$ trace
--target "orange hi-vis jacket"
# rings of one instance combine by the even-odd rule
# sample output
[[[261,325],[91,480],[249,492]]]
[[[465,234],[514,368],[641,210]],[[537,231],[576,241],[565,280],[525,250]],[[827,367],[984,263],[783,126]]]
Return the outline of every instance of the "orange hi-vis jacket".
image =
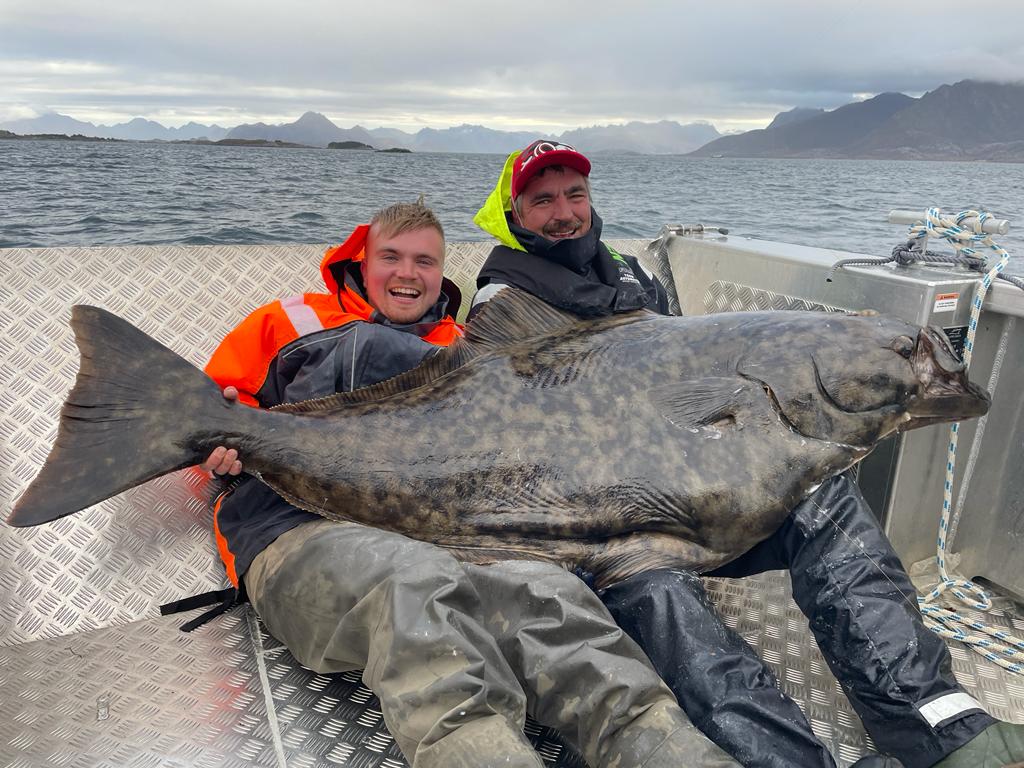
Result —
[[[320,266],[328,293],[306,293],[272,302],[251,313],[219,344],[205,370],[221,387],[236,386],[240,401],[259,408],[320,397],[372,384],[414,367],[436,347],[447,346],[462,335],[462,328],[453,319],[460,296],[457,287],[445,279],[441,301],[420,322],[406,326],[394,325],[369,304],[363,294],[357,264],[363,259],[368,225],[362,225],[341,245],[327,250]],[[247,476],[229,492],[218,497],[214,509],[214,533],[229,578],[235,586],[255,556],[286,530],[318,516],[293,507],[252,477]]]

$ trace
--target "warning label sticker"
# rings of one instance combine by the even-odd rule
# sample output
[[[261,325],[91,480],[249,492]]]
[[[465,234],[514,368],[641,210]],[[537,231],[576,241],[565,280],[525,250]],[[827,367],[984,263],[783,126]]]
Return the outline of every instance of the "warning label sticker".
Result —
[[[956,309],[960,295],[957,291],[952,293],[940,293],[936,295],[933,310],[935,312],[948,312]]]

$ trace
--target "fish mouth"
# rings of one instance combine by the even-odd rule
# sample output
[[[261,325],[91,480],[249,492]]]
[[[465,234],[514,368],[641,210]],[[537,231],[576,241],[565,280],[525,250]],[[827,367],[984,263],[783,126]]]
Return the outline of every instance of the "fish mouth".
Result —
[[[940,329],[928,327],[920,330],[911,358],[911,364],[921,385],[917,395],[908,403],[907,412],[910,419],[903,425],[904,429],[914,428],[934,423],[955,421],[982,416],[987,413],[991,405],[991,396],[985,389],[968,380],[966,366],[953,350],[945,334]]]

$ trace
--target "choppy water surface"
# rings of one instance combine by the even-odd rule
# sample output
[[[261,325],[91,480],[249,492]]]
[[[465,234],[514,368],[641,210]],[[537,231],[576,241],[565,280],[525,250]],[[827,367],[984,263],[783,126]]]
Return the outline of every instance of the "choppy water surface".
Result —
[[[383,205],[424,195],[443,220],[449,240],[486,239],[470,220],[493,186],[504,159],[497,155],[423,153],[397,154],[353,151],[152,144],[0,140],[0,247],[127,244],[314,243],[336,242]],[[664,223],[712,223],[728,227],[733,234],[884,255],[903,237],[905,227],[886,224],[886,213],[893,208],[920,210],[938,204],[945,212],[975,207],[1010,219],[1016,228],[1000,242],[1011,252],[1013,273],[1024,274],[1024,165],[1009,164],[823,160],[694,159],[678,156],[596,155],[592,177],[595,205],[605,222],[607,237],[653,237]]]

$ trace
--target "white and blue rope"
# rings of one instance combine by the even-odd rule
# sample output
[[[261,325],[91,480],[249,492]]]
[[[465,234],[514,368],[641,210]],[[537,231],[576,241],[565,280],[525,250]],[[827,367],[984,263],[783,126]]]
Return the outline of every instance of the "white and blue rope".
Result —
[[[948,591],[968,607],[980,611],[989,611],[993,605],[986,592],[971,581],[951,578],[946,570],[946,554],[952,509],[952,493],[956,455],[959,435],[959,423],[953,423],[948,447],[944,495],[937,544],[938,585],[926,595],[917,598],[926,626],[944,638],[960,641],[990,661],[1016,674],[1024,674],[1024,641],[949,609],[932,603]],[[981,229],[991,214],[968,210],[962,211],[952,219],[943,218],[938,208],[929,208],[923,223],[916,224],[909,229],[911,238],[940,237],[952,245],[958,255],[977,255],[974,245],[983,246],[996,252],[999,260],[981,279],[972,302],[964,353],[964,364],[969,367],[973,354],[975,337],[983,301],[992,283],[1008,264],[1009,254]],[[962,225],[969,217],[974,219],[974,226],[968,231]]]

